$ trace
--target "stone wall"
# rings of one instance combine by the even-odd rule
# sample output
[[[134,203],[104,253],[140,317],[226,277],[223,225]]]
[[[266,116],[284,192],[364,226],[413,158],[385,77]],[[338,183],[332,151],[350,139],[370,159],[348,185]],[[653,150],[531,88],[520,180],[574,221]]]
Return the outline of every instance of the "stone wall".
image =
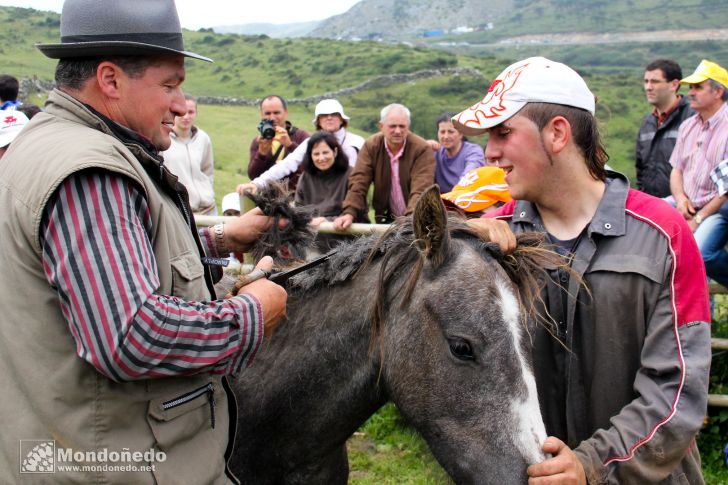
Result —
[[[353,94],[364,90],[396,84],[401,84],[427,78],[456,75],[462,75],[483,76],[479,69],[456,67],[457,68],[431,69],[418,71],[411,73],[384,75],[373,78],[354,86],[303,98],[287,99],[288,104],[314,105],[323,99],[336,98]],[[24,99],[30,94],[37,92],[47,92],[55,87],[55,82],[33,78],[31,79],[21,79],[20,84],[20,99]],[[257,106],[261,99],[253,99],[225,97],[198,96],[197,100],[199,104],[216,105],[228,105]]]

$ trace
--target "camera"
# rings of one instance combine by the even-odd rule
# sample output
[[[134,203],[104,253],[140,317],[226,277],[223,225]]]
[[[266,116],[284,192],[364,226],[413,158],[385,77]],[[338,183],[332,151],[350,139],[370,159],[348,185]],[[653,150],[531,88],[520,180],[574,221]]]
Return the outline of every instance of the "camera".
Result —
[[[258,126],[258,130],[263,139],[270,140],[274,138],[276,134],[276,131],[272,121],[264,119],[260,121]]]

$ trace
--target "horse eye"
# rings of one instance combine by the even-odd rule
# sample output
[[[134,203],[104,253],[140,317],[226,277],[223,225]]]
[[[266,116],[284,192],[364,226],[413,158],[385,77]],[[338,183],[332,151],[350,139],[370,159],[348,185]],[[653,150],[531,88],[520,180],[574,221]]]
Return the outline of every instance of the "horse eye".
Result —
[[[463,339],[458,338],[456,339],[449,339],[449,347],[452,354],[457,358],[463,360],[475,360],[470,343]]]

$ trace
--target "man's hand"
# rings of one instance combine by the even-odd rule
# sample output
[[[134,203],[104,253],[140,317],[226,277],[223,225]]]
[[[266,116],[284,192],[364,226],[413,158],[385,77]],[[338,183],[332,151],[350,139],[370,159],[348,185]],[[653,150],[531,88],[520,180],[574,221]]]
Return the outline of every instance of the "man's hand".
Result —
[[[327,221],[328,220],[324,217],[313,217],[309,223],[310,226],[317,227],[322,223]]]
[[[340,231],[344,230],[351,226],[353,222],[354,218],[351,214],[344,214],[334,219],[333,224],[334,229]]]
[[[686,220],[690,221],[697,212],[693,205],[687,197],[683,197],[675,201],[677,210],[681,213]]]
[[[269,156],[272,152],[272,139],[266,139],[259,135],[257,138],[258,146],[258,152],[262,155]]]
[[[277,134],[276,137],[280,144],[287,148],[292,144],[292,140],[291,140],[288,132],[285,127],[279,126],[275,126],[275,130]]]
[[[287,294],[284,288],[272,282],[266,278],[262,278],[241,288],[238,294],[246,293],[251,295],[258,299],[261,304],[263,310],[264,334],[267,338],[271,336],[275,328],[285,314]],[[272,271],[273,261],[270,256],[266,256],[258,262],[255,269],[264,269],[268,271]]]
[[[225,224],[224,229],[224,242],[226,247],[235,252],[247,252],[263,232],[267,231],[272,226],[272,219],[264,214],[260,208],[257,207],[253,209]],[[281,219],[281,226],[285,228],[286,220]]]
[[[435,140],[429,139],[428,138],[427,143],[433,151],[435,151],[439,150],[441,146],[439,142]]]
[[[583,466],[576,455],[567,445],[557,438],[553,437],[548,437],[544,443],[543,448],[543,452],[552,454],[553,458],[547,459],[540,463],[529,466],[527,472],[529,477],[528,484],[533,485],[558,484],[577,485],[586,485],[587,483]]]
[[[239,184],[236,189],[237,192],[241,195],[245,195],[245,192],[248,191],[254,193],[258,192],[257,191],[257,186],[253,183],[251,182],[243,184]]]
[[[487,218],[475,218],[467,220],[467,224],[482,240],[497,243],[502,251],[506,254],[510,253],[516,249],[516,237],[506,222],[497,219]]]

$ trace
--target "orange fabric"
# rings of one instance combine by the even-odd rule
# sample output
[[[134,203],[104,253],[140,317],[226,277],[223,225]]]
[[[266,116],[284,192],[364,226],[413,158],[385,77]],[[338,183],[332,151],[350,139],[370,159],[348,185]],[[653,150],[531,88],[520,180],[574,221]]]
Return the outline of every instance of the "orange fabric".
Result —
[[[511,199],[505,179],[505,173],[501,168],[486,166],[471,170],[464,175],[458,183],[453,187],[452,191],[441,195],[442,199],[451,203],[466,212],[476,212],[484,210],[499,202],[507,202]]]

